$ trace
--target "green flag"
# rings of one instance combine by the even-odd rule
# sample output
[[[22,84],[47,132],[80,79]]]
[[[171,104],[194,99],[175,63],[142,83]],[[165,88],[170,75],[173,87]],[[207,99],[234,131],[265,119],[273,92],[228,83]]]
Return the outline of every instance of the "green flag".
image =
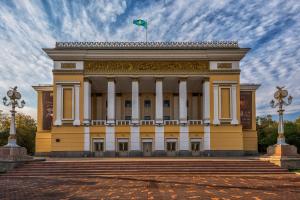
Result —
[[[146,30],[147,28],[147,21],[146,21],[142,19],[135,19],[137,20],[133,20],[133,24],[137,25],[138,26],[143,26]]]

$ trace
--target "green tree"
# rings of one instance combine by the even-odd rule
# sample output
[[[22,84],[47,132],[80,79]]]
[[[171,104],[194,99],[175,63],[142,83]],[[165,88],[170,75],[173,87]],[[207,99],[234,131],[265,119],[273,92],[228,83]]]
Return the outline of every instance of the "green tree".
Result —
[[[257,120],[258,145],[258,151],[262,153],[266,153],[267,147],[271,145],[276,144],[277,140],[278,132],[278,124],[277,122],[272,120],[273,119],[269,116],[265,116],[267,117],[258,117]],[[286,140],[287,143],[296,146],[298,150],[299,153],[300,151],[300,116],[295,122],[287,121],[284,122],[284,128]]]
[[[29,154],[33,154],[35,149],[35,140],[36,126],[36,122],[33,118],[28,115],[23,114],[21,113],[17,113],[16,116],[16,130],[17,144],[26,148]],[[0,133],[0,146],[6,145],[9,134],[10,119],[12,119],[8,116],[6,116],[2,118],[1,126],[2,130]]]

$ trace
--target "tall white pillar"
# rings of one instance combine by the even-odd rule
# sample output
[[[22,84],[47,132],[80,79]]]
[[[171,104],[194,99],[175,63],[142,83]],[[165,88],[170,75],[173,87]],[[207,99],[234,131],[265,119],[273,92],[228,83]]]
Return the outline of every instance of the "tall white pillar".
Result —
[[[237,117],[237,88],[236,90],[237,86],[235,85],[236,84],[232,85],[231,90],[231,99],[232,115],[232,119],[231,124],[236,125],[239,123]]]
[[[132,82],[132,123],[134,124],[138,124],[139,122],[139,83],[137,79],[133,79]]]
[[[107,123],[110,124],[115,124],[115,81],[111,79],[109,81],[108,79],[107,96]]]
[[[73,125],[75,126],[79,126],[80,124],[79,114],[80,96],[80,85],[77,84],[73,87],[75,87],[75,98],[74,117]]]
[[[56,85],[56,119],[54,123],[55,126],[61,126],[62,124],[62,115],[61,117],[62,109],[62,86],[60,85]]]
[[[208,80],[205,80],[203,84],[203,96],[202,94],[203,100],[203,123],[205,124],[209,124],[210,122],[210,84]]]
[[[163,122],[163,84],[162,79],[157,79],[156,82],[156,99],[155,110],[156,108],[155,116],[156,124],[162,124]]]
[[[140,151],[141,149],[140,140],[140,136],[139,117],[139,83],[138,79],[133,79],[132,82],[132,124],[131,128],[130,145],[132,151]]]
[[[187,123],[187,84],[186,80],[180,80],[179,85],[179,117],[180,123]]]
[[[203,83],[203,114],[204,132],[204,150],[210,150],[210,85],[209,80],[205,80]]]
[[[91,119],[91,83],[87,80],[85,80],[84,83],[84,117],[83,124],[87,126],[90,125]]]
[[[213,84],[213,88],[214,94],[213,93],[214,99],[214,117],[213,124],[218,125],[220,124],[219,117],[219,87],[216,83],[214,86]]]

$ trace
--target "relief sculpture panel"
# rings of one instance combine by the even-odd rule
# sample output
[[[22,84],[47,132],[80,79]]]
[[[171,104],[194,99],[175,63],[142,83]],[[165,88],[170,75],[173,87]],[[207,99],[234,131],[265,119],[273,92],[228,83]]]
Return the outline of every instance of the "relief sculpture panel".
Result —
[[[200,72],[207,72],[209,69],[209,65],[208,61],[85,61],[84,65],[84,69],[86,74],[127,74],[159,74],[163,73],[170,74],[182,74],[180,75],[189,74],[196,74]]]

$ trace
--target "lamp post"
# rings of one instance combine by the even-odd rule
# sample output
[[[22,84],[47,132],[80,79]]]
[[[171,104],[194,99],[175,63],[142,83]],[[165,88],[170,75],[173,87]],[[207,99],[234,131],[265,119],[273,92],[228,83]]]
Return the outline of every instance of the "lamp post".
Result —
[[[10,133],[8,140],[8,143],[3,147],[19,147],[16,143],[16,133],[15,120],[15,116],[16,110],[15,112],[16,107],[21,108],[23,108],[25,104],[25,102],[23,99],[21,102],[21,95],[17,90],[17,86],[14,87],[9,90],[8,89],[7,95],[9,98],[9,99],[6,97],[3,98],[3,104],[6,106],[10,106],[13,108],[10,110],[11,114]]]
[[[285,110],[284,111],[283,106],[287,106],[291,104],[292,102],[293,97],[288,95],[288,93],[288,91],[283,89],[285,87],[281,87],[277,86],[277,90],[274,94],[274,96],[275,100],[271,100],[270,104],[272,108],[274,108],[278,107],[278,109],[277,111],[279,115],[278,132],[277,144],[282,145],[287,145],[285,141],[284,133],[283,114]],[[288,96],[288,98],[286,103],[285,98],[287,97]]]

